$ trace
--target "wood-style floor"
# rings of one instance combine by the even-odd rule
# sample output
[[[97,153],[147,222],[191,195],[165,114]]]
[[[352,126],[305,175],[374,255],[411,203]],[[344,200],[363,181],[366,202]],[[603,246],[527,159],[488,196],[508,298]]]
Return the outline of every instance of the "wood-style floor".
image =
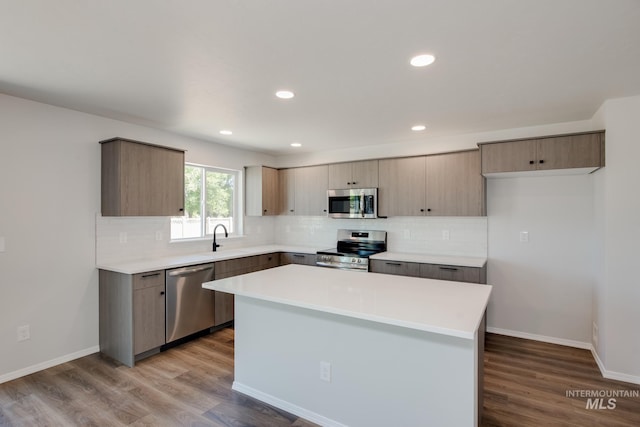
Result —
[[[233,329],[224,329],[139,362],[135,368],[128,368],[96,354],[67,363],[0,385],[0,426],[246,426],[291,426],[306,427],[315,425],[295,416],[232,391],[234,338]],[[488,333],[485,351],[484,426],[640,426],[640,399],[617,398],[615,409],[586,409],[586,398],[566,398],[566,390],[640,389],[640,386],[602,379],[589,351],[495,335]]]

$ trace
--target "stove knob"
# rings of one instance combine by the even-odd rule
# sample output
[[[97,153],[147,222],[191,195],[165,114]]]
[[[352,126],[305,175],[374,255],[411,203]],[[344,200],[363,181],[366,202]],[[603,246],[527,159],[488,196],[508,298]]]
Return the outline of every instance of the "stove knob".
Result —
[[[351,260],[352,263],[355,263],[356,261],[355,257],[354,259],[353,257]]]
[[[362,261],[362,259],[358,259],[357,262],[357,263],[361,263]]]

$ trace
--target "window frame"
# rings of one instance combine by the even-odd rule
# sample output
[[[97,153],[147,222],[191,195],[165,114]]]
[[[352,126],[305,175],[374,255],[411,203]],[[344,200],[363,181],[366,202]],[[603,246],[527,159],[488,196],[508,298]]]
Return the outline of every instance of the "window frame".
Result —
[[[208,172],[229,174],[234,176],[234,181],[232,207],[233,211],[231,216],[233,223],[233,231],[229,231],[229,237],[241,237],[243,232],[243,208],[241,204],[242,196],[242,179],[243,175],[241,170],[206,165],[188,162],[185,162],[185,174],[188,167],[200,168],[202,173],[201,177],[200,218],[200,235],[193,237],[174,237],[172,234],[169,241],[178,242],[204,240],[208,240],[214,237],[212,233],[206,234],[206,219],[205,215],[206,197],[206,173]],[[184,190],[186,199],[186,189],[187,181],[185,176]],[[185,215],[173,218],[184,218],[187,214],[185,209]]]

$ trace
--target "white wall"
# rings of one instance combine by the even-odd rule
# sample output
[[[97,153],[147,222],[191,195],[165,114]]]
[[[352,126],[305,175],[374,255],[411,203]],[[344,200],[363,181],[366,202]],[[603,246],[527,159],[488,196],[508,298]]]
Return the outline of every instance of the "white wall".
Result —
[[[638,242],[640,238],[640,193],[636,188],[640,182],[640,168],[637,163],[640,156],[640,131],[640,96],[606,101],[597,117],[607,125],[606,157],[607,167],[605,173],[596,178],[595,186],[596,204],[601,207],[596,211],[598,227],[597,242],[602,258],[596,275],[597,285],[594,294],[594,317],[598,325],[597,353],[607,376],[640,383],[640,311],[640,287],[638,277]]]
[[[186,160],[239,169],[242,165],[274,162],[271,157],[205,142],[139,126],[33,102],[0,94],[0,238],[4,239],[5,249],[0,255],[0,383],[50,364],[97,351],[98,337],[98,284],[95,266],[96,229],[96,215],[100,208],[100,150],[98,141],[115,136],[119,136],[187,149]],[[17,343],[16,328],[28,324],[31,330],[31,340]]]
[[[502,178],[488,180],[487,188],[488,228],[488,283],[494,286],[488,310],[488,329],[516,335],[588,348],[591,340],[590,330],[594,273],[594,232],[592,179],[590,175],[570,176]],[[529,243],[520,242],[521,231],[529,232]]]

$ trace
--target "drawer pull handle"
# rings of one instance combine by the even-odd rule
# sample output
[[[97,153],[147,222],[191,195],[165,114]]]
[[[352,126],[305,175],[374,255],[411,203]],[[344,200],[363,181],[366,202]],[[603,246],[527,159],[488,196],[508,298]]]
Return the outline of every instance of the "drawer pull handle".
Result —
[[[157,273],[146,274],[142,275],[142,278],[146,278],[158,276],[162,273],[159,272],[155,272]]]
[[[460,269],[453,267],[438,267],[442,270],[453,271],[457,271]]]
[[[297,258],[303,258],[306,256],[299,254],[294,254],[293,256]]]
[[[390,262],[386,262],[386,265],[397,266],[402,266],[402,263]]]

